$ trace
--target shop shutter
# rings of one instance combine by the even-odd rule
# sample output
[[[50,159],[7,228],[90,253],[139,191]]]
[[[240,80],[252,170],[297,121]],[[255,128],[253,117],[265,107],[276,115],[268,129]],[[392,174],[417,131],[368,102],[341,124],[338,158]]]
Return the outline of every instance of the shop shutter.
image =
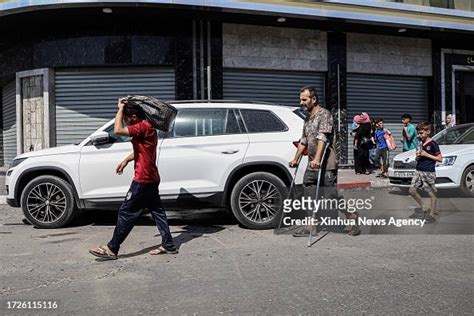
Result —
[[[229,100],[254,101],[268,102],[278,104],[290,106],[299,106],[299,91],[302,86],[309,85],[315,86],[318,92],[320,101],[323,105],[325,98],[324,77],[323,73],[298,72],[251,70],[247,70],[225,69],[223,77],[223,91],[224,99]]]
[[[169,68],[154,68],[144,69],[116,68],[102,69],[72,69],[56,70],[55,77],[56,123],[56,131],[57,145],[78,143],[102,125],[114,117],[117,110],[117,103],[118,97],[132,94],[153,96],[163,100],[175,100],[175,79],[174,70]]]
[[[3,125],[3,165],[8,166],[17,154],[17,142],[16,119],[16,85],[14,81],[2,88]]]
[[[405,113],[412,115],[412,122],[415,123],[428,119],[428,87],[427,78],[423,77],[413,77],[391,76],[359,74],[348,74],[347,79],[347,97],[348,127],[349,133],[351,130],[352,119],[355,114],[362,112],[367,112],[371,118],[383,118],[385,125],[393,134],[397,144],[397,149],[389,154],[391,158],[402,151],[402,144],[400,141],[402,129],[401,119],[401,115]],[[348,163],[353,165],[353,136],[348,136]]]

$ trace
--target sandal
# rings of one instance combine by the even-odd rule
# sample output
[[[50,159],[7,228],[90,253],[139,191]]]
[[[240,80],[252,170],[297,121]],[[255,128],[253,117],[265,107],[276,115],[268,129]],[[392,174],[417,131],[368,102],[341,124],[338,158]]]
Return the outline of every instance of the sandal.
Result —
[[[430,215],[429,215],[425,217],[425,223],[429,224],[431,223],[435,223],[436,221],[435,217],[434,217]]]
[[[95,256],[105,260],[117,260],[118,258],[118,256],[107,251],[104,246],[99,246],[95,249],[89,249],[89,253]]]
[[[348,235],[353,236],[357,236],[361,234],[361,230],[359,226],[357,225],[355,225],[352,230],[348,233]]]
[[[348,225],[342,230],[346,233],[349,233],[351,230],[352,232],[352,230],[354,226],[352,225]]]
[[[173,247],[168,249],[163,246],[161,246],[156,249],[150,251],[149,254],[152,255],[170,254],[176,254],[179,252],[177,248]]]

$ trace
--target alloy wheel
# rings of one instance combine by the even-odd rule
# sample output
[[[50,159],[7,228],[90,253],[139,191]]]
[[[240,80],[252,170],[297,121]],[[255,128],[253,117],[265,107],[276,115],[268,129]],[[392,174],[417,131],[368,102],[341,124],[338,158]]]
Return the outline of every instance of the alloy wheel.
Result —
[[[264,180],[254,180],[243,187],[239,194],[238,201],[241,212],[248,220],[257,223],[266,223],[272,220],[278,213],[281,202],[281,196],[276,186],[269,182]]]
[[[65,193],[57,185],[50,183],[42,183],[32,188],[27,196],[26,205],[28,213],[36,220],[42,223],[54,223],[65,214],[67,207],[67,201]]]
[[[467,189],[472,193],[474,193],[474,170],[471,170],[471,171],[467,173],[465,180],[465,184]]]

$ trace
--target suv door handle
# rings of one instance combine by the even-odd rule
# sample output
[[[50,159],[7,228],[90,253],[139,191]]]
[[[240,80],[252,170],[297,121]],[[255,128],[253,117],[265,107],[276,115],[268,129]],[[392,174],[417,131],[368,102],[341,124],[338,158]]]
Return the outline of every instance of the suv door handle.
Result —
[[[225,150],[220,153],[227,154],[234,154],[240,151],[238,150],[240,149],[227,149],[229,150]]]

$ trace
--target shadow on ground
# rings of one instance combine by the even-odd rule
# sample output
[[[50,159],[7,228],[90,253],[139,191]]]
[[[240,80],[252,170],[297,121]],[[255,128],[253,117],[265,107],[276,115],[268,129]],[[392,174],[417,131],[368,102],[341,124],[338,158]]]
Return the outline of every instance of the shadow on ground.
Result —
[[[167,211],[168,222],[170,226],[199,226],[206,227],[216,225],[235,225],[238,223],[231,214],[222,210],[194,210],[190,211],[184,210],[178,211]],[[117,211],[89,210],[79,214],[73,222],[68,226],[72,227],[92,225],[99,226],[115,226],[117,219]],[[156,226],[149,212],[145,210],[135,226]]]

